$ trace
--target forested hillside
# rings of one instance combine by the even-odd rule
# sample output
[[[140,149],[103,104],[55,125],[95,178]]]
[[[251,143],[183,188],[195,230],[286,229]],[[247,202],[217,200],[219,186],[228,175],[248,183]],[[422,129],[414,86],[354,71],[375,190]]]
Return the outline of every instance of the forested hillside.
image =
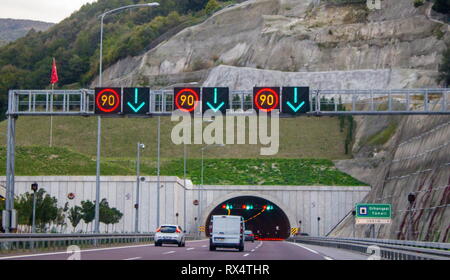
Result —
[[[4,18],[0,18],[0,46],[8,43],[26,35],[31,29],[38,31],[45,31],[49,28],[55,24],[51,23],[43,22],[39,21],[27,20]]]
[[[56,58],[60,80],[56,87],[75,88],[87,86],[98,72],[100,21],[98,17],[102,12],[125,5],[149,2],[138,0],[98,0],[97,2],[86,4],[79,10],[46,32],[31,31],[24,37],[0,49],[0,115],[3,120],[7,101],[7,90],[14,88],[26,88],[41,89],[49,86],[52,57]],[[188,26],[199,22],[216,10],[233,2],[222,2],[214,0],[155,0],[161,4],[156,8],[145,8],[129,10],[118,15],[109,15],[105,20],[104,55],[104,67],[108,66],[122,58],[138,54],[145,51],[153,41],[166,32],[178,27]]]

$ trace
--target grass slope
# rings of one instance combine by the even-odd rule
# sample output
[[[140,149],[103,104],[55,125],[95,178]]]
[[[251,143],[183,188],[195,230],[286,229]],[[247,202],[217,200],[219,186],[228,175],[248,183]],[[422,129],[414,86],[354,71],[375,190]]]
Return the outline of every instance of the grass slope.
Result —
[[[318,158],[334,160],[349,158],[345,153],[344,145],[346,132],[340,132],[338,118],[324,117],[301,117],[280,119],[280,140],[279,153],[269,158]],[[136,153],[136,145],[138,141],[145,143],[147,147],[143,153],[144,157],[156,157],[156,138],[157,132],[156,128],[157,118],[148,119],[134,118],[103,118],[102,123],[102,157],[127,158],[134,158]],[[91,156],[96,156],[97,118],[69,117],[55,117],[53,125],[53,142],[55,146],[65,147],[80,153]],[[20,117],[17,122],[16,139],[17,146],[49,146],[50,117]],[[260,155],[260,145],[228,145],[209,149],[205,153],[205,158],[268,158]],[[161,117],[161,157],[168,158],[181,158],[183,154],[183,145],[173,145],[170,135],[172,128],[176,123],[171,121],[169,117]],[[189,158],[197,158],[201,157],[200,149],[203,145],[188,145]],[[6,143],[6,121],[2,121],[0,125],[1,132],[0,136],[2,143]]]
[[[294,159],[205,159],[205,171],[204,184],[257,185],[327,185],[346,186],[365,185],[352,177],[337,170],[330,160]],[[61,147],[34,147],[16,147],[16,175],[20,176],[57,175],[95,175],[95,159]],[[102,175],[135,175],[135,159],[117,158],[110,158],[102,160],[101,169]],[[164,158],[161,162],[161,175],[183,176],[183,159],[170,159]],[[188,159],[188,177],[196,184],[200,184],[201,168],[201,159]],[[145,157],[141,165],[142,175],[156,175],[156,161]],[[0,161],[5,162],[6,152],[5,147],[0,147]],[[0,174],[6,174],[5,165],[0,165]]]

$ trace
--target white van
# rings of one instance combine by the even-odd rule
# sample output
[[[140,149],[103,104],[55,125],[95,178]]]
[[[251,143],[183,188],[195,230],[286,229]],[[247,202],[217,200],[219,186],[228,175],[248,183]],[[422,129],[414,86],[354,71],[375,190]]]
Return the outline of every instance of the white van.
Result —
[[[244,234],[245,228],[244,221],[243,217],[239,216],[225,215],[217,215],[211,217],[211,221],[209,226],[210,238],[210,251],[214,251],[217,247],[228,248],[235,248],[240,250],[238,251],[244,251]]]

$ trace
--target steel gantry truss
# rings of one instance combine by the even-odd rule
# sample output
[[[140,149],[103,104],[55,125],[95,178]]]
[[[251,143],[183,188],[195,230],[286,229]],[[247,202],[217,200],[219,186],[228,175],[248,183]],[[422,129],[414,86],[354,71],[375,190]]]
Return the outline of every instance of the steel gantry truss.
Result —
[[[336,115],[450,115],[450,88],[436,88],[434,89],[410,89],[388,90],[326,90],[314,89],[310,90],[310,112],[306,115],[327,115],[331,116]],[[9,94],[7,115],[8,121],[7,132],[6,209],[3,218],[7,233],[13,227],[14,205],[15,147],[16,121],[19,116],[94,116],[94,99],[95,91],[88,89],[80,89],[78,90],[10,90]],[[173,110],[173,90],[150,90],[150,96],[149,109],[150,115],[170,115]],[[230,113],[237,114],[253,109],[253,91],[230,91]],[[281,114],[284,107],[281,103]]]
[[[379,115],[406,114],[431,115],[450,114],[450,89],[442,88],[435,89],[411,89],[389,90],[319,90],[315,89],[310,91],[310,109],[308,115],[340,115],[344,114],[357,115]],[[40,115],[45,116],[87,116],[94,115],[94,90],[82,89],[78,90],[9,90],[9,103],[7,115],[12,116]],[[173,110],[173,90],[150,90],[149,114],[164,115],[171,114]],[[230,112],[237,113],[253,109],[252,91],[230,91]],[[283,104],[281,104],[281,112],[283,112]]]

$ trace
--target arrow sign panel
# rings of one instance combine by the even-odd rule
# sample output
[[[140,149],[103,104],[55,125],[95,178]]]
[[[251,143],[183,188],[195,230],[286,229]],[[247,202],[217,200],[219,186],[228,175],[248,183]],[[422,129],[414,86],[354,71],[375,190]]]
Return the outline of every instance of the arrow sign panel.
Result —
[[[123,114],[141,115],[145,115],[149,112],[150,88],[124,88],[123,93],[123,100],[124,98],[123,107]]]
[[[310,111],[310,106],[309,87],[283,87],[282,92],[282,112],[288,114],[295,115],[299,115],[304,114]]]
[[[222,112],[222,114],[225,114],[227,109],[229,109],[229,89],[226,87],[203,87],[202,90],[202,109],[203,113],[208,110],[212,110],[215,112]]]

